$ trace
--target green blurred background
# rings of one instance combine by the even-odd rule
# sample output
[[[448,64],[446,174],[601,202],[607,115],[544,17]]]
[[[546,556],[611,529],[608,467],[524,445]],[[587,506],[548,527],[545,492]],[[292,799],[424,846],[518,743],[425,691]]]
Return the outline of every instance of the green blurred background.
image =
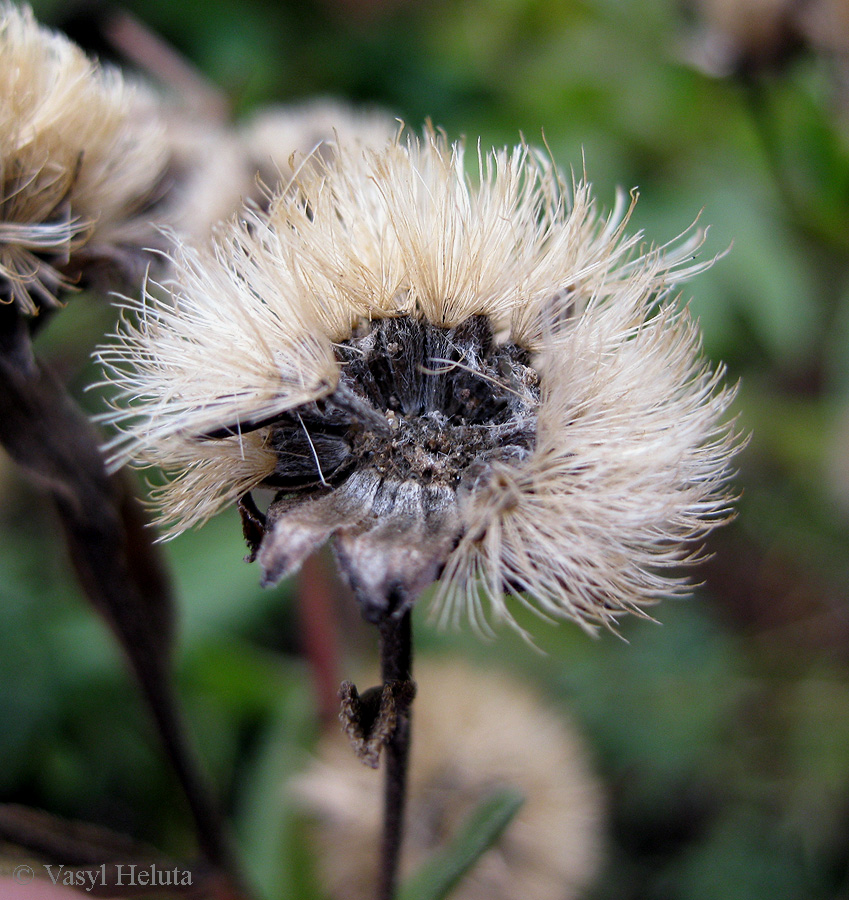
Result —
[[[501,0],[262,2],[255,0],[136,0],[123,6],[175,47],[230,99],[237,119],[264,105],[325,95],[381,105],[418,130],[425,119],[486,146],[544,138],[561,168],[585,169],[603,206],[612,207],[616,185],[641,190],[633,221],[654,243],[672,239],[697,217],[711,229],[702,255],[731,251],[684,289],[703,325],[706,350],[742,382],[736,407],[741,430],[753,437],[739,460],[737,520],[710,540],[714,557],[699,573],[705,582],[690,600],[662,602],[653,622],[624,622],[623,637],[588,638],[574,626],[529,623],[543,657],[506,632],[488,646],[469,633],[440,634],[419,617],[419,643],[428,650],[448,649],[519,671],[579,721],[610,799],[606,865],[589,896],[595,900],[783,900],[849,897],[849,433],[849,14],[846,3],[711,2],[690,6],[668,0]],[[193,853],[190,825],[119,655],[75,588],[48,504],[4,459],[0,461],[0,798],[108,825],[179,855]],[[268,896],[316,896],[299,820],[280,793],[284,776],[302,765],[318,730],[311,678],[301,652],[292,586],[261,592],[256,567],[246,566],[237,516],[228,513],[167,545],[181,602],[179,687],[207,767],[223,791],[253,871]],[[109,313],[97,298],[79,297],[39,336],[38,345],[86,408],[96,411],[99,402],[83,388],[97,377],[87,355],[109,327]],[[105,7],[44,0],[34,5],[38,16],[98,48],[92,25]],[[372,649],[365,630],[346,646],[340,672]]]

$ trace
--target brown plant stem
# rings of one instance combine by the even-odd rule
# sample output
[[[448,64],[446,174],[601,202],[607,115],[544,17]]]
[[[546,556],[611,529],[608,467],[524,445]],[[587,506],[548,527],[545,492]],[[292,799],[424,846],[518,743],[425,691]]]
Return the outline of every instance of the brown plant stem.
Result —
[[[104,35],[114,48],[132,63],[140,67],[145,74],[155,79],[168,88],[190,108],[212,122],[225,123],[230,115],[230,104],[225,94],[160,36],[151,30],[139,19],[124,10],[117,10],[104,16],[102,23]]]
[[[384,804],[384,821],[377,900],[395,900],[400,856],[403,839],[403,830],[407,783],[411,717],[409,707],[405,706],[399,713],[395,731],[383,750],[385,773]],[[408,682],[412,680],[412,633],[411,610],[407,609],[400,617],[388,616],[380,626],[381,671],[384,684],[395,682]]]
[[[152,714],[167,757],[188,802],[202,854],[206,861],[235,879],[235,863],[223,819],[195,755],[180,716],[172,678],[175,608],[170,582],[139,505],[121,476],[108,476],[99,448],[100,438],[61,385],[33,354],[26,321],[9,305],[0,305],[0,445],[28,476],[52,496],[77,578],[89,603],[113,630]]]
[[[169,677],[147,680],[141,686],[166,756],[169,760],[189,806],[199,846],[203,857],[220,871],[227,873],[236,885],[240,880],[237,861],[229,838],[226,824],[189,739]]]

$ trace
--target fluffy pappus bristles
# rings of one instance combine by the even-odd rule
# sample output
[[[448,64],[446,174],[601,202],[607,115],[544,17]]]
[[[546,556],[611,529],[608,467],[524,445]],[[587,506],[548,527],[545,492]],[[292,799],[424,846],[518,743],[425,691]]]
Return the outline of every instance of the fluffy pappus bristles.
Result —
[[[56,306],[59,293],[81,276],[84,264],[75,258],[85,246],[87,256],[114,261],[126,255],[129,248],[139,248],[152,234],[143,220],[134,218],[159,183],[166,161],[165,144],[149,103],[125,84],[118,71],[101,68],[66,38],[37,25],[29,8],[4,3],[0,5],[0,302],[13,302],[26,314],[36,314],[40,305]]]
[[[711,263],[694,262],[700,231],[657,249],[625,230],[634,201],[621,194],[611,215],[601,214],[585,182],[566,183],[547,155],[526,145],[478,154],[477,179],[468,177],[463,147],[428,129],[422,139],[397,137],[380,150],[339,143],[330,159],[302,167],[262,213],[247,211],[219,233],[212,251],[176,250],[172,282],[145,292],[101,356],[120,391],[108,419],[122,430],[112,446],[115,463],[158,464],[174,477],[159,493],[163,521],[176,533],[258,486],[276,491],[263,536],[252,549],[269,584],[295,570],[311,550],[331,537],[341,566],[371,620],[411,604],[428,583],[441,577],[435,609],[444,622],[466,614],[485,632],[488,618],[513,622],[504,593],[548,616],[573,618],[589,629],[682,589],[679,566],[697,559],[699,541],[728,515],[730,462],[738,443],[726,415],[733,392],[722,387],[722,373],[703,360],[697,326],[673,295],[676,286]]]
[[[148,285],[140,301],[124,300],[124,314],[111,346],[102,348],[98,355],[123,393],[114,412],[102,418],[120,425],[137,417],[110,445],[120,463],[130,459],[167,464],[172,457],[182,463],[206,460],[207,445],[198,439],[225,426],[240,434],[251,425],[328,393],[336,384],[338,372],[330,341],[321,333],[319,324],[307,317],[280,280],[281,273],[269,269],[269,256],[255,253],[244,235],[227,235],[216,248],[199,250],[179,245],[172,257],[173,278],[161,285]]]
[[[464,509],[467,529],[447,563],[434,608],[443,623],[470,612],[477,627],[487,633],[484,600],[499,620],[513,621],[504,599],[505,591],[521,602],[532,596],[539,611],[554,617],[566,615],[591,630],[594,624],[612,625],[623,611],[637,612],[658,597],[682,592],[686,585],[677,568],[698,558],[692,547],[729,514],[728,463],[739,442],[723,420],[735,392],[721,387],[722,370],[715,371],[699,357],[699,332],[685,311],[666,306],[634,326],[622,294],[619,308],[588,309],[551,348],[537,356],[536,367],[544,387],[539,407],[536,451],[518,466],[501,466],[479,491],[470,493]]]

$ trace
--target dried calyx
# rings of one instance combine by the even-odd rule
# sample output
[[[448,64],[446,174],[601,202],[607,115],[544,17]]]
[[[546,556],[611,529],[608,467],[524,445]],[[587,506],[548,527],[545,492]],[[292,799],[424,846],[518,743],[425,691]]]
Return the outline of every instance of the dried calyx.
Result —
[[[438,578],[446,559],[464,532],[457,506],[490,476],[492,461],[521,462],[534,450],[540,381],[526,351],[511,343],[497,344],[488,318],[474,315],[455,328],[443,328],[408,315],[365,323],[353,336],[335,347],[341,371],[336,389],[325,397],[253,426],[268,428],[267,444],[277,455],[276,467],[260,486],[278,490],[265,521],[247,497],[242,505],[253,555],[262,563],[265,583],[273,583],[298,567],[309,552],[332,535],[339,562],[360,600],[365,617],[376,622],[409,608],[423,588]],[[221,429],[204,437],[212,440],[251,429],[250,424]]]

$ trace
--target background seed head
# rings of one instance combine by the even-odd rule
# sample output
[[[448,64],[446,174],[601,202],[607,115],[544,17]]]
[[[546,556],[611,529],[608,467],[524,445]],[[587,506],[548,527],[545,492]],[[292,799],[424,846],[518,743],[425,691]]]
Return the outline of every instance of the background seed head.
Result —
[[[156,120],[155,104],[141,92],[128,86],[117,71],[99,67],[69,40],[38,25],[29,9],[0,3],[0,302],[15,302],[24,313],[35,314],[39,305],[56,306],[60,291],[75,282],[94,263],[124,264],[153,234],[140,212],[158,187],[166,162],[165,142]]]
[[[410,776],[404,872],[409,875],[445,846],[477,804],[500,789],[513,788],[525,796],[525,803],[505,833],[455,889],[456,900],[565,900],[582,896],[597,874],[603,854],[605,819],[603,787],[593,773],[582,736],[568,719],[548,707],[521,682],[502,673],[482,671],[456,661],[425,659],[417,668],[418,688],[412,722],[416,758]],[[373,895],[377,861],[372,849],[380,833],[380,805],[374,801],[376,774],[355,757],[345,736],[337,731],[322,738],[310,766],[288,787],[312,820],[311,840],[322,885],[330,897],[357,900]]]

